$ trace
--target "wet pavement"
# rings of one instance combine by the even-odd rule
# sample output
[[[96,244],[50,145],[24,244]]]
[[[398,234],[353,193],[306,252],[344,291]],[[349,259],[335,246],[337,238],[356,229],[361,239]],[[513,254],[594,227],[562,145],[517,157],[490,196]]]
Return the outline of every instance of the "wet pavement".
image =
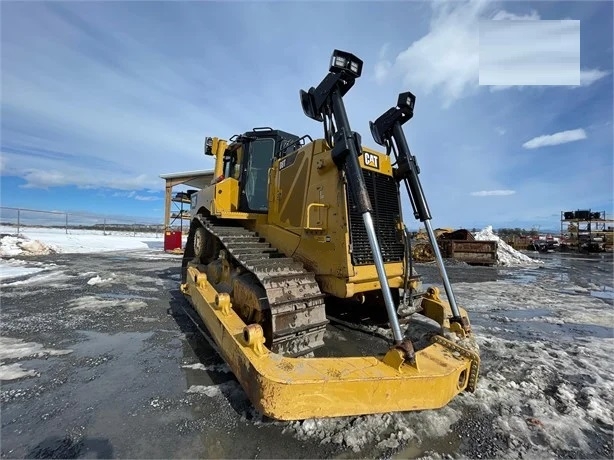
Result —
[[[441,411],[305,422],[283,423],[262,418],[254,411],[226,365],[181,309],[187,303],[178,291],[180,257],[149,250],[117,253],[57,255],[22,258],[43,263],[46,270],[27,277],[4,280],[2,288],[1,334],[3,338],[0,359],[5,365],[19,364],[23,377],[1,382],[1,454],[3,458],[343,458],[385,457],[406,458],[421,456],[518,457],[518,453],[540,453],[588,458],[612,458],[611,407],[605,415],[592,417],[588,402],[599,403],[610,396],[588,395],[583,414],[586,423],[578,428],[585,436],[577,442],[559,443],[566,433],[556,433],[555,439],[534,433],[516,437],[496,425],[509,422],[504,390],[490,397],[498,375],[520,383],[524,377],[506,366],[497,340],[517,340],[506,345],[518,354],[532,337],[539,333],[553,344],[562,344],[560,337],[584,337],[588,340],[612,338],[612,326],[591,321],[565,322],[554,306],[518,309],[515,303],[468,309],[477,332],[485,336],[483,343],[484,391],[476,396],[463,395]],[[448,264],[449,276],[462,301],[481,298],[468,286],[504,282],[515,286],[533,285],[589,300],[598,308],[612,306],[612,254],[588,256],[545,254],[542,268],[470,267],[463,264]],[[567,416],[560,389],[550,375],[530,381],[543,386],[535,400],[548,405],[544,392],[553,391],[554,409]],[[328,336],[341,335],[361,343],[362,347],[386,347],[381,340],[331,325]],[[439,283],[437,267],[421,263],[417,267],[426,284]],[[591,376],[582,374],[577,383],[578,396],[585,388]],[[525,419],[539,416],[540,411],[527,412],[521,407]],[[574,377],[562,377],[564,385],[574,385]],[[604,391],[614,388],[608,379]],[[538,422],[547,425],[546,415]]]

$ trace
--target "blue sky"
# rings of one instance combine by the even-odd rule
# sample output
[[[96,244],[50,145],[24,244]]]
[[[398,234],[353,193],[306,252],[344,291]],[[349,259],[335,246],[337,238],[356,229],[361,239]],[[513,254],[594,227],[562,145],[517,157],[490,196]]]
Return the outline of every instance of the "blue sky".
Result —
[[[330,53],[335,47],[352,52],[365,61],[363,75],[345,98],[352,128],[362,134],[364,145],[375,147],[367,124],[395,103],[399,92],[410,90],[417,96],[415,116],[404,128],[421,170],[421,178],[436,227],[533,226],[558,229],[560,211],[582,208],[613,212],[613,157],[612,2],[575,2],[410,1],[404,2],[1,2],[1,75],[2,79],[1,200],[3,206],[100,212],[163,220],[163,182],[159,174],[213,167],[210,159],[201,154],[204,136],[228,137],[256,126],[271,126],[301,135],[322,136],[322,126],[303,115],[297,92],[318,84],[326,73]],[[480,20],[580,20],[580,86],[480,86]],[[540,52],[536,40],[529,36],[512,44],[516,53]],[[418,226],[405,199],[406,222],[413,230]]]

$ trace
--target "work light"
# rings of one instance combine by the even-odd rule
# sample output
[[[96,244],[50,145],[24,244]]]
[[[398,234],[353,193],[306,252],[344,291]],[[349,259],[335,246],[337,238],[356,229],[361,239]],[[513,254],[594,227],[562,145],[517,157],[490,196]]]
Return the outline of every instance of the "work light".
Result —
[[[396,106],[392,107],[383,114],[374,122],[369,122],[371,132],[375,142],[381,145],[386,145],[386,140],[390,139],[393,127],[397,121],[401,126],[413,117],[416,97],[410,91],[399,94]]]
[[[344,70],[355,78],[359,78],[361,75],[363,61],[350,53],[335,49],[333,52],[331,59],[331,63],[329,71],[335,73],[340,73]]]
[[[339,97],[343,97],[354,84],[356,80],[361,74],[363,61],[350,53],[335,49],[332,54],[330,61],[329,73],[317,87],[311,87],[308,91],[300,90],[300,95],[301,105],[306,116],[320,122],[324,121],[324,114],[325,108],[333,109],[335,94]]]
[[[397,106],[403,110],[409,112],[413,115],[413,111],[416,98],[412,93],[408,91],[409,92],[400,93],[398,99]]]

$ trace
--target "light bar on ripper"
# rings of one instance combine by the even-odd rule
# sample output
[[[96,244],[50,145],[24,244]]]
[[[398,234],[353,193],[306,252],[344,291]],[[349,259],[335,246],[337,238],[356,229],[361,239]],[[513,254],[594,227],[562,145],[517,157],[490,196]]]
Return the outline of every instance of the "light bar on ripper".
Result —
[[[346,72],[350,73],[353,77],[358,78],[361,76],[362,66],[362,61],[358,58],[350,53],[338,50],[335,50],[331,58],[330,72],[338,73],[345,70]]]

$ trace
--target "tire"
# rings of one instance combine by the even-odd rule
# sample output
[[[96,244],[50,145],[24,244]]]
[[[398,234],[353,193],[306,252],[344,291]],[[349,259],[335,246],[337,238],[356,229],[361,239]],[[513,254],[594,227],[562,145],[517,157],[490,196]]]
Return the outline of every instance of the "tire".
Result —
[[[199,259],[199,260],[203,258],[205,254],[206,242],[206,231],[202,226],[198,226],[195,231],[193,243],[194,257]]]

